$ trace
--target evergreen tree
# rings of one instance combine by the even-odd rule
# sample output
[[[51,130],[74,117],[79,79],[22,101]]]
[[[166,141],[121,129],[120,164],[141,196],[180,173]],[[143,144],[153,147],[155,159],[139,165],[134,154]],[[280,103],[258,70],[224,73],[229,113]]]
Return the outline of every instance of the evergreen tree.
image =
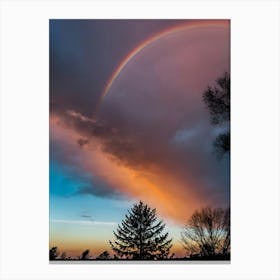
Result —
[[[156,213],[156,209],[152,209],[141,201],[137,204],[134,204],[132,208],[128,212],[125,218],[114,233],[115,238],[114,242],[109,241],[110,244],[114,252],[121,258],[144,260],[155,260],[168,258],[169,251],[172,245],[171,243],[172,239],[168,239],[168,233],[163,233],[165,226],[162,220],[158,220]]]

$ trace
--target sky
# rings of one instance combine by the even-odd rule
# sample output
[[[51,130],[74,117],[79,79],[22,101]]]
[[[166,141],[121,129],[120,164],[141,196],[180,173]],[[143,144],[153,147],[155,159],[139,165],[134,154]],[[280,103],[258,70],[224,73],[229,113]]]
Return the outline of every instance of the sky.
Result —
[[[157,210],[157,214],[166,224],[166,228],[173,240],[172,252],[178,255],[185,255],[179,241],[181,230],[193,212],[197,209],[208,206],[217,207],[228,207],[230,203],[230,164],[228,156],[219,161],[213,154],[212,142],[223,128],[211,125],[209,113],[202,99],[202,93],[209,86],[213,86],[217,78],[230,71],[230,23],[226,20],[50,20],[50,215],[50,247],[57,246],[61,252],[65,251],[68,255],[77,256],[89,248],[93,257],[110,248],[108,241],[113,239],[113,231],[132,205],[141,200]]]

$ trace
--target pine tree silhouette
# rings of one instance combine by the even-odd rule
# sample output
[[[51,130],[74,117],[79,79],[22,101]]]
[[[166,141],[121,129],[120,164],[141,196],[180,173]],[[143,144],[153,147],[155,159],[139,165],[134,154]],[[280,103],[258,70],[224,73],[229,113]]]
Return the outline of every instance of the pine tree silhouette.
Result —
[[[125,215],[125,218],[114,233],[115,238],[114,242],[109,241],[110,245],[119,258],[146,260],[155,260],[168,258],[169,251],[172,245],[171,243],[172,239],[168,239],[168,233],[163,233],[165,226],[163,222],[156,217],[156,209],[152,209],[141,201],[137,204],[134,204],[132,208],[128,211],[128,215]]]

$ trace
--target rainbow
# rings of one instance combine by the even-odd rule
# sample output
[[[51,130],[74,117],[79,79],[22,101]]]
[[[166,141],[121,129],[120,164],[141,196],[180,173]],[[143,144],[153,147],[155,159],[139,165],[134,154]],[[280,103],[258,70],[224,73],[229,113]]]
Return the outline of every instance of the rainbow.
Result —
[[[105,86],[100,98],[100,102],[108,93],[112,85],[129,61],[145,48],[152,43],[170,34],[175,32],[179,32],[184,30],[188,30],[200,27],[229,27],[229,20],[199,20],[188,23],[181,24],[174,27],[168,28],[160,32],[155,34],[142,42],[124,57],[118,65],[117,67],[110,77]]]

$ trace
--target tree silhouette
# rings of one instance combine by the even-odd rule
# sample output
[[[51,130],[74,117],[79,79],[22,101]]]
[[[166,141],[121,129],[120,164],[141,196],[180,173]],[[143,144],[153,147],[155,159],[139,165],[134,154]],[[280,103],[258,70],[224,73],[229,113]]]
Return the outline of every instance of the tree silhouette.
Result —
[[[102,253],[97,257],[96,258],[96,259],[103,260],[107,260],[111,259],[110,254],[109,255],[108,251],[105,251]]]
[[[229,131],[225,131],[227,132],[220,133],[216,138],[213,143],[214,151],[218,159],[221,159],[225,153],[230,151],[230,133]]]
[[[112,248],[118,257],[122,258],[144,260],[149,260],[164,259],[168,257],[169,251],[172,245],[171,244],[172,239],[168,239],[168,233],[163,233],[165,226],[162,220],[158,220],[156,213],[156,209],[152,209],[141,201],[137,204],[134,204],[132,208],[128,212],[125,218],[114,233],[115,238],[114,242],[109,241]]]
[[[56,247],[52,247],[49,251],[49,259],[51,260],[55,260],[58,256],[59,252],[58,254],[58,248]]]
[[[222,254],[229,254],[230,252],[230,208],[227,208],[224,213],[224,222],[223,224],[225,233],[226,233],[222,243]]]
[[[216,86],[212,87],[208,86],[207,90],[204,91],[203,95],[203,99],[210,113],[211,119],[211,123],[214,125],[223,125],[230,122],[230,78],[229,74],[225,71],[224,75],[216,80]],[[216,138],[213,144],[214,148],[214,152],[219,160],[226,154],[230,152],[230,133],[229,129],[225,129],[225,131],[219,134]]]
[[[80,259],[83,260],[89,259],[89,256],[90,250],[88,249],[84,251],[81,255]]]
[[[63,252],[60,257],[61,260],[65,260],[67,257],[67,256],[66,252]]]
[[[207,207],[195,212],[191,217],[188,223],[181,234],[181,239],[183,246],[189,254],[197,254],[202,257],[211,257],[219,255],[228,256],[230,252],[230,209],[214,208]]]

